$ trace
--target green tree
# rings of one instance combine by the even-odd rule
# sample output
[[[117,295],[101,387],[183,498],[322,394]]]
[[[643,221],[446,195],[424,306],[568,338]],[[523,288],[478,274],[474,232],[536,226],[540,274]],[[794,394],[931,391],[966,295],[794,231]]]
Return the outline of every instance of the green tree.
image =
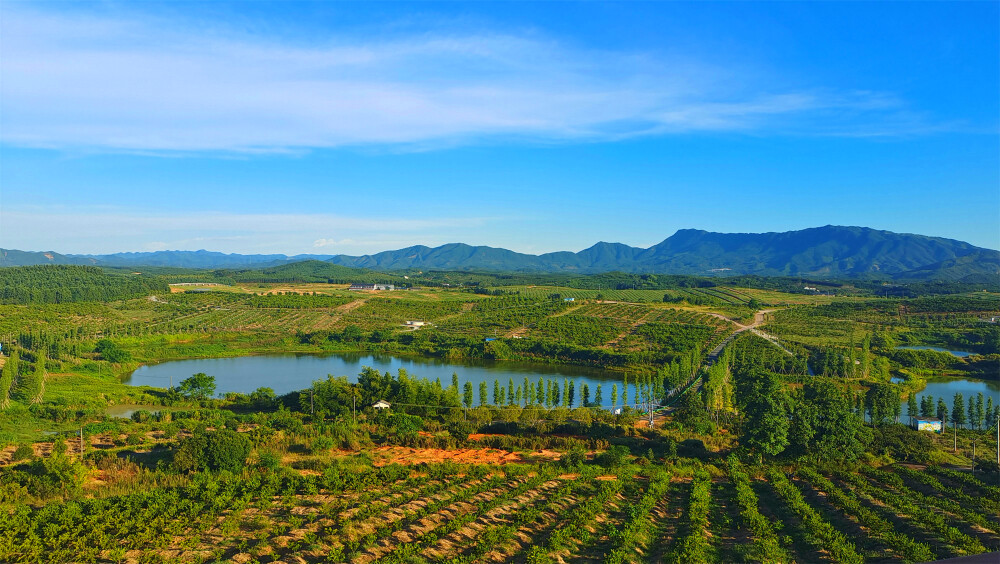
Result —
[[[463,403],[466,408],[471,408],[474,401],[474,391],[471,382],[466,381],[464,385]]]
[[[342,341],[349,342],[357,342],[363,340],[364,334],[360,327],[353,325],[348,325],[341,331],[340,338]]]
[[[501,390],[500,388],[499,381],[495,378],[493,389],[493,405],[499,406],[502,402]]]
[[[754,369],[737,380],[744,418],[743,432],[739,439],[739,444],[762,460],[764,456],[775,456],[781,453],[788,444],[789,419],[788,414],[788,402],[780,383],[774,375],[759,369]]]
[[[895,388],[892,384],[881,382],[876,382],[869,387],[865,397],[865,403],[870,422],[874,425],[882,425],[892,420],[895,413],[899,405],[899,398]]]
[[[919,416],[919,410],[915,394],[911,393],[908,398],[907,403],[907,415],[909,418],[911,426],[915,417]]]
[[[852,413],[851,402],[847,395],[831,381],[822,379],[813,379],[803,386],[801,399],[793,406],[792,428],[790,434],[792,446],[797,453],[814,455],[826,460],[854,461],[861,457],[870,439],[870,434],[859,418]]]
[[[618,393],[618,387],[617,383],[614,383],[612,389],[611,395],[612,409],[615,409],[617,405]]]
[[[36,360],[33,373],[28,381],[30,384],[28,391],[28,395],[30,403],[37,404],[42,402],[45,392],[47,375],[46,366],[46,355],[44,351],[39,351],[36,355]]]
[[[484,381],[479,383],[479,406],[485,406],[488,401],[488,384]]]
[[[132,358],[130,353],[120,347],[115,343],[109,339],[100,339],[95,345],[95,351],[105,360],[109,362],[116,363],[128,362]]]
[[[515,405],[515,397],[514,384],[512,378],[509,378],[508,385],[506,390],[507,392],[507,405]]]
[[[11,352],[0,372],[0,409],[7,409],[10,405],[11,393],[16,381],[17,374],[19,363],[19,357],[16,350]]]
[[[553,406],[557,407],[560,405],[561,397],[559,384],[556,380],[552,385],[552,402]]]
[[[955,393],[953,400],[953,404],[951,416],[953,423],[957,426],[964,426],[967,422],[965,410],[965,406],[963,394],[959,393]]]
[[[675,418],[680,423],[687,429],[695,433],[702,434],[706,434],[712,432],[712,423],[703,401],[698,392],[689,389],[680,399],[680,404],[677,410]]]
[[[590,407],[590,393],[589,386],[587,383],[583,383],[581,391],[582,395],[582,407]]]
[[[575,381],[569,381],[567,382],[564,378],[564,385],[565,389],[564,396],[564,405],[572,409],[574,407],[575,399]]]
[[[601,384],[597,384],[594,395],[594,404],[601,408],[603,402],[602,389]]]
[[[203,400],[211,397],[215,393],[216,387],[215,378],[204,373],[197,373],[188,378],[181,381],[178,387],[178,391],[187,398]]]
[[[984,421],[984,417],[983,408],[984,410],[983,394],[979,392],[974,403],[973,404],[973,399],[970,395],[969,401],[971,408],[969,411],[972,424],[975,429],[981,429]]]
[[[946,426],[948,419],[948,410],[947,405],[942,398],[938,398],[936,415],[938,419],[942,420],[942,427]]]
[[[921,398],[920,416],[925,417],[932,417],[934,413],[934,404],[933,397],[924,394]]]
[[[238,472],[243,469],[252,447],[250,440],[244,435],[228,429],[224,429],[215,432],[197,434],[182,441],[174,454],[173,465],[178,471],[195,472],[201,470],[226,470],[232,472]]]

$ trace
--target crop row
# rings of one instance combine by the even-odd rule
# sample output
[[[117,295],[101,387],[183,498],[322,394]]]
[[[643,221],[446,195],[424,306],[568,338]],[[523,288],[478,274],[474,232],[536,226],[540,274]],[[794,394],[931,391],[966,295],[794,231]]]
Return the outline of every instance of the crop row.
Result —
[[[944,515],[938,513],[927,507],[920,507],[925,501],[921,495],[900,485],[900,489],[896,492],[876,486],[858,474],[844,472],[837,475],[842,479],[852,485],[855,491],[861,492],[901,513],[908,515],[910,519],[918,522],[937,533],[950,545],[958,549],[959,553],[975,554],[987,551],[980,542],[950,525]]]
[[[747,549],[749,556],[752,560],[766,562],[787,562],[791,560],[788,554],[781,546],[770,522],[760,513],[758,508],[759,500],[751,485],[750,477],[745,471],[735,455],[731,455],[727,461],[728,473],[736,491],[736,497],[743,523],[752,534],[754,539],[751,545]]]
[[[699,562],[708,562],[712,560],[712,547],[708,537],[709,513],[712,483],[710,475],[706,471],[702,470],[695,474],[692,484],[692,489],[687,509],[686,524],[687,532],[678,542],[676,547],[668,557],[669,561],[678,563]]]
[[[809,535],[806,540],[818,549],[828,551],[835,561],[848,564],[862,564],[865,560],[857,551],[855,545],[848,540],[846,536],[835,528],[828,522],[808,503],[804,500],[801,493],[786,477],[778,468],[770,467],[767,473],[767,477],[773,489],[784,502],[798,517],[802,522]]]
[[[798,473],[816,489],[826,494],[827,500],[846,513],[854,516],[862,526],[868,530],[869,535],[881,541],[888,546],[901,558],[910,562],[923,562],[935,559],[935,554],[926,543],[917,542],[908,536],[897,532],[891,523],[877,514],[874,510],[864,506],[855,496],[847,493],[811,468],[801,468]]]

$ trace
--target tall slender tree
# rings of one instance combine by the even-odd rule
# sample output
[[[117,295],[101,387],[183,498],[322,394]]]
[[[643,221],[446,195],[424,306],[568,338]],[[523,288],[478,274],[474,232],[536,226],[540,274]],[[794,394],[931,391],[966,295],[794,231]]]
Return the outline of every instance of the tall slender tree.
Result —
[[[968,399],[967,408],[967,417],[969,421],[968,426],[970,428],[976,428],[975,421],[974,413],[975,409],[975,402],[974,398],[971,394]]]
[[[32,404],[42,403],[44,397],[47,377],[46,366],[46,354],[44,350],[38,352],[34,372],[32,376],[32,388],[33,394],[30,400]]]
[[[984,396],[982,392],[978,392],[976,399],[974,413],[974,421],[976,429],[982,429],[983,427],[985,414],[984,411]]]
[[[15,350],[10,353],[0,373],[0,409],[6,409],[10,406],[11,400],[10,395],[16,383],[19,360],[18,352]]]
[[[948,421],[948,410],[947,405],[943,399],[944,398],[939,398],[937,404],[937,418],[941,420],[943,429],[945,427]]]
[[[952,420],[956,426],[964,426],[967,421],[965,411],[964,397],[960,392],[956,392],[953,398],[953,403],[951,417]]]
[[[488,402],[488,384],[484,381],[479,383],[479,405],[482,406],[486,405]]]
[[[474,401],[474,392],[473,388],[472,383],[467,381],[464,385],[463,403],[466,408],[471,408]]]

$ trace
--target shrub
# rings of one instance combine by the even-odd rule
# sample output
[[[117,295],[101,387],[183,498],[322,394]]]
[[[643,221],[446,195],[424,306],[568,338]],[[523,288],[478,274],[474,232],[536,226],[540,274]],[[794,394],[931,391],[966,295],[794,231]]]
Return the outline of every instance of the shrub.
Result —
[[[22,443],[18,445],[14,452],[12,456],[12,461],[17,462],[30,459],[34,457],[34,451],[31,445]]]
[[[180,471],[195,471],[204,469],[215,470],[227,470],[233,472],[239,472],[244,466],[251,449],[251,441],[245,436],[230,430],[221,430],[213,433],[199,434],[182,441],[174,454],[173,466]]]
[[[630,453],[629,449],[627,447],[620,445],[613,445],[597,457],[596,462],[603,466],[611,467],[623,465],[627,460]]]

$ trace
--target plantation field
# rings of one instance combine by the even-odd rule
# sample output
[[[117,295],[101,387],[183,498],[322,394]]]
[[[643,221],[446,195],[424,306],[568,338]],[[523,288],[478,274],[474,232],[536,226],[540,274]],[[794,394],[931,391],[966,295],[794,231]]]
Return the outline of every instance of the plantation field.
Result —
[[[980,553],[1000,547],[996,491],[965,474],[941,469],[894,466],[857,472],[827,471],[804,465],[790,474],[776,466],[747,466],[735,457],[711,463],[680,459],[676,463],[616,466],[551,464],[367,466],[362,459],[347,456],[309,474],[247,470],[238,475],[179,477],[152,489],[68,503],[53,502],[43,510],[23,510],[0,523],[0,555],[2,559],[46,562],[111,560],[129,562],[229,560],[236,561],[405,562],[418,558],[449,562],[858,562],[912,562]],[[133,464],[109,459],[98,465],[108,488],[124,488],[145,472]]]

